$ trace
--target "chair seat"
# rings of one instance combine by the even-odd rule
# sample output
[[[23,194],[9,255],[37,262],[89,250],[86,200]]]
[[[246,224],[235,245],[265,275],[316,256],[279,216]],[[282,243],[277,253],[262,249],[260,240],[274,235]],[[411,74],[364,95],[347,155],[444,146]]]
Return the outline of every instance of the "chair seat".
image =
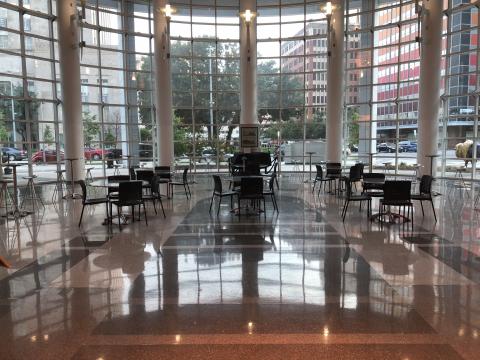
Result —
[[[182,185],[186,184],[184,182],[176,181],[169,181],[170,184],[175,185]]]
[[[412,205],[411,201],[401,200],[394,200],[386,201],[383,199],[380,200],[380,201],[382,205],[393,206],[412,206]]]
[[[371,197],[383,197],[384,195],[383,191],[366,191],[365,193],[369,195]]]
[[[264,193],[260,194],[250,195],[239,195],[240,199],[259,199],[263,198]]]
[[[136,200],[138,201],[128,201],[124,202],[116,201],[112,201],[112,204],[114,204],[118,206],[129,206],[142,205],[143,202],[140,200]]]
[[[429,194],[412,194],[411,197],[412,200],[429,200],[431,199],[431,195]]]
[[[93,199],[89,199],[85,200],[84,204],[87,205],[92,205],[104,203],[109,202],[109,199],[107,198],[91,198]]]
[[[221,192],[214,192],[214,195],[219,196],[234,196],[238,195],[238,192],[236,191],[222,191],[224,192],[219,193]]]
[[[352,201],[356,201],[371,200],[371,196],[367,195],[363,194],[365,195],[350,195],[349,200]]]

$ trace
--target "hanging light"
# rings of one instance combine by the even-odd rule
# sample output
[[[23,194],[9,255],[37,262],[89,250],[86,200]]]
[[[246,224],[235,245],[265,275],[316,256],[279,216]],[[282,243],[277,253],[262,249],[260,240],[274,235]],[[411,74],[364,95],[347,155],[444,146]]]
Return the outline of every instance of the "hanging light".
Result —
[[[325,8],[325,12],[327,16],[331,16],[332,15],[333,7],[331,1],[328,1],[326,4]]]

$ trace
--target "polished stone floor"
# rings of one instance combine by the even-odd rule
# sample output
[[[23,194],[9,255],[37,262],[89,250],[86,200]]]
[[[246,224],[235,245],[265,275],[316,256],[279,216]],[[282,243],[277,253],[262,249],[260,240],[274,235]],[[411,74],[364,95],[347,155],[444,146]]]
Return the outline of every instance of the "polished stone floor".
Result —
[[[224,200],[218,217],[208,212],[212,183],[208,177],[197,177],[190,201],[178,189],[173,199],[164,201],[167,218],[154,214],[152,206],[148,208],[148,228],[142,220],[125,225],[122,230],[102,225],[106,210],[103,205],[87,208],[81,229],[77,225],[81,208],[80,200],[49,203],[45,209],[17,221],[0,219],[0,255],[11,263],[11,269],[0,269],[0,359],[308,359],[478,359],[480,355],[480,212],[474,209],[475,193],[452,182],[438,181],[435,188],[441,195],[434,198],[439,223],[434,222],[430,206],[425,204],[425,218],[416,204],[414,226],[394,224],[380,227],[378,223],[367,221],[366,212],[352,205],[343,224],[340,217],[343,198],[327,194],[313,195],[301,177],[282,176],[278,193],[279,213],[274,212],[268,200],[266,214],[239,216],[230,212],[229,201]],[[40,190],[44,198],[50,201],[52,189],[46,187]]]

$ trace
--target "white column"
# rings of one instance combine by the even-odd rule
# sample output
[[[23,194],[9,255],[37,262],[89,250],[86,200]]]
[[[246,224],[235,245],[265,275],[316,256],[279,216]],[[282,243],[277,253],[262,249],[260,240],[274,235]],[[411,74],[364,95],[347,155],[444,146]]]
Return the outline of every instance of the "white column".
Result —
[[[173,120],[172,99],[171,80],[170,57],[169,30],[169,22],[163,10],[168,3],[166,0],[154,0],[154,53],[156,96],[156,125],[158,157],[159,165],[164,166],[172,166],[174,157],[173,134]]]
[[[240,124],[245,125],[251,125],[258,124],[257,113],[257,94],[256,71],[256,58],[257,49],[256,40],[256,18],[254,15],[249,24],[245,21],[245,17],[241,15],[240,22],[240,99],[241,109]],[[240,0],[240,13],[244,14],[246,10],[250,10],[252,13],[256,13],[256,0]]]
[[[431,159],[425,156],[436,154],[438,149],[438,117],[440,102],[440,86],[441,64],[442,36],[442,1],[432,0],[424,0],[422,13],[420,67],[419,94],[418,131],[418,140],[417,163],[421,165],[421,174],[431,174]],[[437,158],[433,158],[433,177],[436,173],[436,168]]]
[[[76,17],[76,1],[72,0],[66,0],[62,1],[57,1],[58,43],[60,59],[61,84],[62,88],[64,147],[65,158],[77,158],[78,160],[73,162],[74,180],[84,179],[84,153],[81,96],[80,68],[79,49],[79,29]],[[65,166],[66,170],[67,180],[71,180],[70,164],[66,161]]]
[[[343,75],[344,69],[344,0],[334,0],[332,3],[333,9],[330,21],[330,27],[327,33],[329,43],[328,44],[329,53],[327,64],[327,110],[326,133],[326,140],[327,144],[326,159],[330,161],[340,162],[342,150],[342,126],[344,83]]]

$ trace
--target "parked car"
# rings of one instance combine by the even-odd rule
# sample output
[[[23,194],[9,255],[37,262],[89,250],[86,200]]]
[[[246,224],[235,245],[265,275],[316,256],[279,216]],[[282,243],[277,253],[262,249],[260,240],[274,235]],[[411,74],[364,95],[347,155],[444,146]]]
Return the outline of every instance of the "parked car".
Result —
[[[108,153],[108,152],[109,151],[98,148],[90,147],[85,147],[84,150],[84,156],[85,160],[99,160],[105,157]]]
[[[381,143],[377,145],[377,152],[382,153],[380,152],[387,153],[393,153],[396,151],[395,144],[391,143]]]
[[[417,152],[417,142],[413,141],[403,141],[399,142],[399,152]]]
[[[41,150],[36,152],[32,155],[31,160],[34,163],[43,163],[41,162],[49,163],[53,163],[57,161],[57,151],[55,150]],[[60,160],[64,160],[64,152],[60,150],[59,157],[60,155]]]
[[[152,160],[153,156],[153,148],[151,144],[144,143],[140,143],[138,152],[140,160],[144,160],[142,161],[148,160]]]
[[[23,160],[27,158],[27,154],[26,151],[17,149],[18,148],[10,147],[3,147],[2,146],[1,151],[4,156],[7,156],[7,160],[10,161],[18,161]]]
[[[215,149],[211,147],[206,147],[202,149],[200,159],[199,157],[199,162],[208,162],[216,159],[217,153],[216,149]]]

